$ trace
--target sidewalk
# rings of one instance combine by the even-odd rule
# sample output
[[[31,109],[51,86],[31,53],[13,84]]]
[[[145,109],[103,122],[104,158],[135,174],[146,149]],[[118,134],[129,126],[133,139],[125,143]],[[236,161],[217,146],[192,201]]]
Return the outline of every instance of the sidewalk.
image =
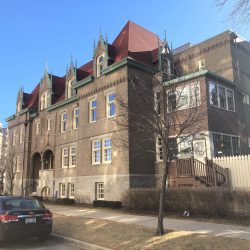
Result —
[[[116,212],[111,212],[101,211],[97,209],[93,209],[77,207],[66,206],[52,205],[46,205],[53,213],[60,214],[66,216],[70,216],[87,218],[92,219],[99,219],[129,224],[134,224],[143,226],[147,227],[156,228],[157,222],[157,217],[151,216],[145,216],[133,215]],[[219,224],[203,222],[199,222],[191,220],[186,220],[172,219],[164,218],[164,226],[166,229],[178,231],[188,231],[193,233],[210,234],[217,236],[221,236],[226,237],[239,239],[250,240],[250,227],[238,226],[233,225]]]

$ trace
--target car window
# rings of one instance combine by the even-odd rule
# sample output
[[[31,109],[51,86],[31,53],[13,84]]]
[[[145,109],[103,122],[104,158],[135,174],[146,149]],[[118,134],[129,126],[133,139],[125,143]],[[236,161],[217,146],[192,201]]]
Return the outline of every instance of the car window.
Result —
[[[22,209],[35,209],[44,208],[44,207],[38,200],[32,199],[28,199],[22,198],[24,199],[9,199],[3,200],[3,207],[5,210]]]

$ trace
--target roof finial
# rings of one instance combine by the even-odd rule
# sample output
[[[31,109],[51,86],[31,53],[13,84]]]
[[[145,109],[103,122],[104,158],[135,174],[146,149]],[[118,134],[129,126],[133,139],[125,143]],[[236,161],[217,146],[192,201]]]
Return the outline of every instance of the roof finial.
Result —
[[[75,68],[77,68],[77,59],[75,59]]]
[[[165,30],[164,28],[164,42],[168,41],[167,40],[166,28]]]
[[[73,65],[73,57],[71,53],[71,60],[70,65]]]
[[[93,56],[94,58],[96,48],[96,44],[95,39],[94,37],[93,48]]]
[[[99,30],[100,34],[99,33],[99,38],[102,38],[102,33],[101,26],[99,26]]]

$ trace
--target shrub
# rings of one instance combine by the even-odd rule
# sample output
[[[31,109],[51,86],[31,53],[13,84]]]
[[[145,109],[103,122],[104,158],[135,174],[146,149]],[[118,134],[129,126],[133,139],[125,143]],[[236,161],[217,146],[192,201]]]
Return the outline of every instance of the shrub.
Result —
[[[62,200],[62,204],[67,205],[71,205],[75,204],[75,200],[73,199],[67,198],[63,198]]]
[[[246,190],[232,190],[228,188],[170,188],[166,190],[165,203],[165,208],[166,212],[181,214],[186,210],[190,211],[191,214],[202,216],[215,217],[224,217],[228,216],[250,218],[250,191]],[[123,195],[122,201],[125,208],[135,211],[145,211],[156,212],[158,211],[158,207],[160,191],[159,189],[130,189]]]
[[[96,207],[107,207],[115,209],[118,209],[122,207],[122,202],[120,201],[115,201],[99,200],[94,200],[93,202],[93,206]]]

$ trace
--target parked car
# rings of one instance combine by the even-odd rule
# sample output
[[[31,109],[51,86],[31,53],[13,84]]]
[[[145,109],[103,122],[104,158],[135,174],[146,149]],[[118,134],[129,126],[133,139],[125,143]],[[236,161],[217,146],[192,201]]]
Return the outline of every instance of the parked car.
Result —
[[[36,236],[39,241],[45,241],[52,232],[52,213],[39,201],[31,197],[0,196],[0,242],[2,242],[9,239],[13,239],[13,237],[18,236],[24,237],[29,236]]]

